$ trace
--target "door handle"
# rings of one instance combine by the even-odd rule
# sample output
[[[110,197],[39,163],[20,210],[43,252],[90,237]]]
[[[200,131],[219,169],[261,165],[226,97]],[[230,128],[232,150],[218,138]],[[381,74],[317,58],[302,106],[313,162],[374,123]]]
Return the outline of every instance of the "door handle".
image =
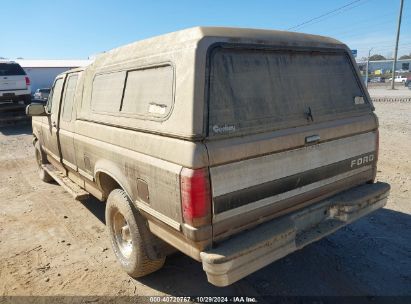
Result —
[[[310,135],[312,136],[307,136],[305,139],[305,143],[308,144],[310,144],[315,143],[320,141],[320,136],[318,135]]]

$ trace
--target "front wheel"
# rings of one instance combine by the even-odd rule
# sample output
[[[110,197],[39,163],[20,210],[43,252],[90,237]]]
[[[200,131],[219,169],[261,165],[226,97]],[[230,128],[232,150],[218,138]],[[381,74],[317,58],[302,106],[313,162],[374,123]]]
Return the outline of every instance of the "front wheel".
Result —
[[[138,226],[136,218],[137,211],[128,198],[125,192],[120,189],[115,189],[109,194],[106,205],[106,223],[111,241],[112,247],[117,259],[120,263],[123,269],[132,277],[137,278],[147,275],[160,269],[164,265],[165,257],[153,260],[147,256],[142,238]]]

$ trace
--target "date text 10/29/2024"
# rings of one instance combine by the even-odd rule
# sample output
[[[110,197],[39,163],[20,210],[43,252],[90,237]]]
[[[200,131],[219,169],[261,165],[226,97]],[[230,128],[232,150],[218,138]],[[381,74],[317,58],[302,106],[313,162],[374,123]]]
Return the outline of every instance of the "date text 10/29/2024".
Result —
[[[154,296],[149,298],[150,303],[189,303],[193,302],[204,303],[256,303],[258,302],[255,297],[237,296],[226,297],[224,296],[196,296],[186,297],[164,296]]]

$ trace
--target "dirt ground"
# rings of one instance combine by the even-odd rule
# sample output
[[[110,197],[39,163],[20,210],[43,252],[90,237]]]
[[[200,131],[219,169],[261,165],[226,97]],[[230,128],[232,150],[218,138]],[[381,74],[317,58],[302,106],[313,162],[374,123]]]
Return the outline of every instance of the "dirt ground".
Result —
[[[169,257],[163,269],[143,279],[133,280],[120,269],[111,250],[104,224],[104,204],[92,199],[83,203],[76,201],[57,184],[44,184],[37,178],[30,127],[9,127],[0,129],[0,296],[21,295],[111,295],[171,295],[175,296],[196,295],[238,295],[259,296],[276,295],[281,296],[304,295],[318,296],[331,295],[411,295],[411,103],[377,103],[375,108],[380,119],[380,149],[378,179],[392,184],[391,195],[387,206],[328,237],[278,261],[226,288],[215,288],[207,282],[201,264],[180,253]]]
[[[383,98],[381,97],[390,98],[411,98],[411,89],[410,89],[402,84],[396,84],[395,90],[391,90],[391,88],[389,84],[385,83],[386,84],[369,84],[368,89],[369,94],[374,98]]]

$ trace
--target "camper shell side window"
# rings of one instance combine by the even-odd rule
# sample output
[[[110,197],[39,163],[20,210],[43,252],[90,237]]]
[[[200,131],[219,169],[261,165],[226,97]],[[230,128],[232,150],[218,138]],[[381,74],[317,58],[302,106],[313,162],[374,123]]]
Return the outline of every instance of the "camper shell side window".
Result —
[[[94,113],[116,116],[121,116],[148,119],[165,120],[171,113],[174,102],[174,69],[172,65],[168,64],[163,64],[144,68],[116,71],[96,74],[93,80],[90,107]]]

